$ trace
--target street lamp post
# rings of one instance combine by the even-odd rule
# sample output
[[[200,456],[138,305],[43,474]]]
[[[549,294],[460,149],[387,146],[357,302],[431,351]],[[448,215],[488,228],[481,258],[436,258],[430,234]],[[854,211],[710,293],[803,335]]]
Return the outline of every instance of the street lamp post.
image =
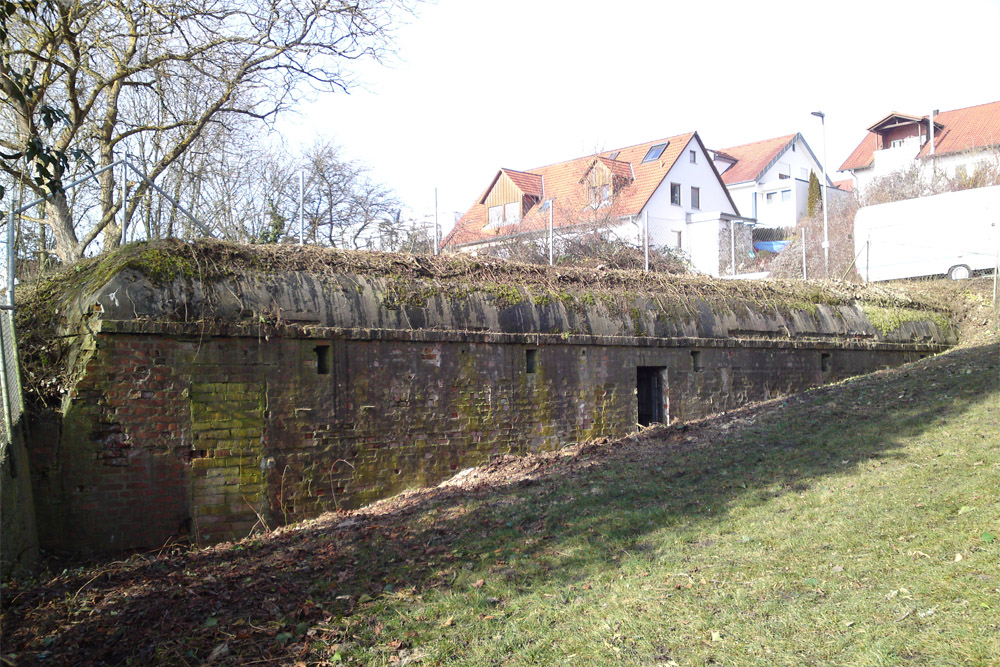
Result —
[[[823,175],[823,193],[822,202],[823,206],[824,236],[822,245],[824,252],[825,276],[829,280],[829,252],[828,217],[828,193],[826,169],[827,149],[825,125],[825,114],[821,111],[815,111],[810,114],[820,118],[823,131],[823,163],[822,167]]]

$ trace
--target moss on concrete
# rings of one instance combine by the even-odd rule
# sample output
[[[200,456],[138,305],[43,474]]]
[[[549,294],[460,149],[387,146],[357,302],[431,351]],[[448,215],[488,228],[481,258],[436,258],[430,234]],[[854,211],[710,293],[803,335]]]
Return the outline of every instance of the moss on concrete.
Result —
[[[951,326],[947,318],[941,313],[920,309],[900,307],[885,307],[868,303],[862,303],[861,308],[874,327],[883,335],[887,335],[897,331],[906,323],[925,322],[933,322],[944,332],[950,331]]]
[[[699,277],[612,270],[554,268],[451,255],[436,257],[350,251],[298,246],[245,246],[215,241],[182,242],[174,240],[130,245],[85,262],[19,293],[17,316],[23,344],[25,382],[29,395],[50,404],[73,385],[71,374],[61,360],[72,360],[70,337],[88,328],[87,319],[99,320],[100,312],[79,312],[79,306],[121,272],[129,270],[145,277],[153,286],[173,290],[173,311],[166,309],[145,317],[169,321],[188,316],[187,304],[176,304],[176,297],[198,299],[198,317],[207,321],[213,318],[213,285],[227,281],[218,291],[222,298],[255,279],[259,285],[282,284],[281,277],[296,272],[310,274],[318,290],[327,290],[350,303],[360,300],[391,312],[404,307],[430,309],[433,303],[455,306],[442,309],[461,319],[464,313],[481,314],[482,304],[500,311],[516,306],[549,310],[543,333],[586,332],[588,322],[610,322],[621,329],[621,335],[660,335],[660,330],[689,330],[711,312],[720,318],[764,315],[778,320],[802,313],[819,325],[821,305],[836,317],[837,307],[864,304],[878,320],[879,332],[895,331],[893,312],[947,324],[947,312],[911,298],[899,288],[796,281],[722,281]],[[281,323],[281,315],[259,300],[242,307],[238,316],[263,325]],[[484,323],[455,321],[453,329],[481,329]],[[524,324],[533,318],[514,317],[507,321]],[[369,311],[359,308],[360,318],[370,317]],[[361,321],[360,327],[383,326]],[[358,295],[347,293],[352,284]],[[437,323],[436,329],[452,325]],[[562,309],[550,308],[560,302]]]

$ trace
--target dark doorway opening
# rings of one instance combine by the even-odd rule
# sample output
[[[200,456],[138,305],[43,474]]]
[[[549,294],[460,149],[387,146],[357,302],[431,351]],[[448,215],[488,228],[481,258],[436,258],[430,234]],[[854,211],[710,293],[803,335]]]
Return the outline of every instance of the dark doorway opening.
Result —
[[[322,375],[330,374],[331,370],[331,364],[332,360],[331,349],[329,345],[319,345],[314,348],[314,350],[316,357],[316,362],[317,374]]]
[[[662,367],[637,367],[636,393],[637,397],[637,422],[644,427],[654,423],[663,423],[666,417],[664,407],[664,390],[666,369]]]

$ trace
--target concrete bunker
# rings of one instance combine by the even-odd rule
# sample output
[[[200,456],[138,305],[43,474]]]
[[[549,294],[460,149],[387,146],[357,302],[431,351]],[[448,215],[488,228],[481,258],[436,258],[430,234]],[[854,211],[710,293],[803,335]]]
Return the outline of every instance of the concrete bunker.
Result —
[[[66,391],[34,414],[30,436],[31,468],[41,544],[53,550],[99,551],[155,546],[184,534],[206,542],[242,537],[259,525],[275,526],[335,509],[357,506],[416,485],[433,484],[497,454],[553,449],[582,439],[625,435],[638,425],[689,419],[934,354],[956,341],[943,315],[884,288],[829,287],[795,283],[740,284],[685,277],[547,269],[454,257],[424,258],[303,248],[241,247],[220,243],[163,243],[133,246],[75,272],[73,283],[48,286],[46,307],[57,313]]]

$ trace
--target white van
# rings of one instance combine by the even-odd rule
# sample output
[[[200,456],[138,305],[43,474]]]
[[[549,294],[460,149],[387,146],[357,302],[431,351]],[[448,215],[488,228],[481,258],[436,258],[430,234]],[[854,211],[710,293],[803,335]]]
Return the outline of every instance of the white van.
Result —
[[[857,271],[866,282],[925,276],[945,275],[953,279],[967,278],[975,272],[996,268],[1000,252],[1000,186],[991,186],[865,207],[857,212],[854,223],[854,237]]]

